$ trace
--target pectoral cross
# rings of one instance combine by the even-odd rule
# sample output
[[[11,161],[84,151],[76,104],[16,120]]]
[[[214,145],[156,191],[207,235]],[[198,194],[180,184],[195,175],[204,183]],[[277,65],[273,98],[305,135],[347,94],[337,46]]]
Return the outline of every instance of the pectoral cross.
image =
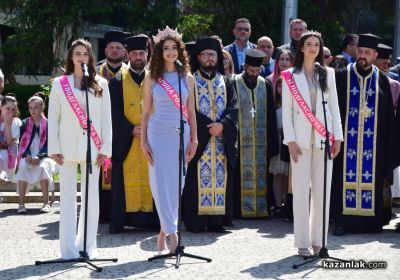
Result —
[[[250,113],[253,119],[254,118],[255,118],[256,109],[255,111],[254,107],[252,107],[250,111]]]
[[[360,110],[364,118],[369,118],[371,116],[372,112],[371,108],[370,108],[366,105],[365,104],[361,110]]]

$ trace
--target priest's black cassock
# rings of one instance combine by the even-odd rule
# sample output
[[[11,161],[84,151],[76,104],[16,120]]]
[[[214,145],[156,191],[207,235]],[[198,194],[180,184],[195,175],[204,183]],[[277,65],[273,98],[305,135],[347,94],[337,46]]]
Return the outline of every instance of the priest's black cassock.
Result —
[[[127,202],[125,185],[124,180],[124,162],[127,158],[130,151],[133,146],[134,137],[132,133],[134,129],[135,125],[130,122],[125,115],[126,102],[135,103],[137,107],[141,101],[137,100],[131,101],[123,100],[128,94],[123,92],[123,80],[129,80],[133,90],[128,93],[130,95],[138,95],[138,91],[142,90],[142,85],[145,74],[144,70],[140,75],[130,69],[121,74],[123,78],[126,74],[126,79],[119,77],[114,78],[110,81],[109,86],[111,99],[112,111],[113,138],[112,151],[112,195],[110,225],[110,230],[119,231],[124,226],[147,227],[158,227],[159,221],[154,203],[153,204],[153,211],[127,211]]]
[[[331,210],[335,225],[344,228],[345,231],[378,231],[382,229],[382,226],[388,224],[391,218],[391,205],[390,188],[393,178],[393,169],[397,166],[399,161],[398,142],[398,133],[395,129],[396,125],[393,108],[390,86],[388,79],[383,72],[379,70],[378,95],[377,123],[376,134],[376,150],[373,158],[375,161],[375,179],[374,190],[372,193],[372,205],[373,211],[368,213],[356,212],[354,214],[344,213],[344,209],[350,194],[354,197],[353,193],[346,193],[344,186],[344,162],[345,146],[343,142],[341,151],[334,161],[333,168],[332,183]],[[345,144],[349,142],[351,132],[350,127],[346,131],[346,118],[348,118],[348,96],[353,93],[348,85],[349,73],[351,65],[336,74],[336,82],[341,118],[343,126],[345,138]],[[366,70],[355,65],[359,81],[371,76],[370,74],[373,68]],[[352,157],[347,152],[347,158]],[[370,133],[365,130],[363,134]],[[363,193],[357,193],[357,197]],[[361,158],[365,157],[361,154]]]
[[[99,222],[109,222],[111,210],[111,168],[105,172],[104,165],[101,168],[99,179]],[[112,67],[107,60],[100,65],[95,67],[96,73],[100,76],[104,78],[109,82],[114,77],[120,74],[123,69],[127,69],[128,66],[124,63],[116,67]],[[126,33],[118,31],[110,31],[103,35],[106,46],[110,43],[117,43],[124,44],[124,39],[127,35]]]

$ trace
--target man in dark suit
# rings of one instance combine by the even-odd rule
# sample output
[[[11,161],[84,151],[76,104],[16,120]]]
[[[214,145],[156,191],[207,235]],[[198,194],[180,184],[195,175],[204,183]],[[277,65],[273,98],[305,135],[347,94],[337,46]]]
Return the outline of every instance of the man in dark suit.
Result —
[[[342,44],[342,54],[346,59],[348,63],[352,63],[356,62],[357,51],[358,45],[358,35],[354,34],[347,34],[343,37]]]
[[[256,44],[249,42],[249,38],[251,34],[251,25],[249,20],[245,18],[240,18],[235,21],[234,29],[233,27],[233,33],[235,37],[235,41],[231,44],[223,48],[228,51],[231,55],[234,63],[234,74],[240,74],[243,70],[243,66],[245,58],[245,54],[246,50],[251,49],[256,49]]]

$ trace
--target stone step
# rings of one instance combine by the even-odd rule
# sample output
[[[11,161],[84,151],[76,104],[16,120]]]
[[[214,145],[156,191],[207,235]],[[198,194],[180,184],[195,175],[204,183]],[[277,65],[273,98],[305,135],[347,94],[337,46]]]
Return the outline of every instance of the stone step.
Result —
[[[5,183],[0,185],[0,192],[6,192],[10,191],[14,192],[16,191],[17,183],[9,181],[10,182]],[[55,187],[55,191],[58,192],[59,192],[60,188],[59,186],[59,182],[54,182]],[[77,187],[78,191],[80,191],[80,182],[78,182]],[[35,188],[39,190],[40,192],[40,185],[38,184]],[[32,190],[32,192],[34,191],[36,190]]]
[[[0,192],[0,196],[2,199],[3,203],[18,203],[19,199],[18,195],[15,190],[13,191]],[[39,203],[43,202],[41,190],[33,190],[26,195],[25,199],[25,203]],[[49,198],[51,202],[58,201],[60,201],[60,192],[53,192],[55,193],[50,193],[50,197]],[[80,202],[81,198],[81,193],[77,191],[77,202]]]

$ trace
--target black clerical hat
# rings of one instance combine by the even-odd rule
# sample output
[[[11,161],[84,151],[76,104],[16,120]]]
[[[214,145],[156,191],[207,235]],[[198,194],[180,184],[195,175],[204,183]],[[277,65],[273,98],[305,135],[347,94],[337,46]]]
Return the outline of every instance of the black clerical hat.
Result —
[[[376,50],[381,40],[381,38],[373,34],[369,33],[367,34],[359,34],[359,36],[358,47],[362,47],[374,49]]]
[[[259,50],[255,49],[249,49],[246,51],[245,64],[246,64],[250,66],[259,67],[261,66],[263,59],[266,56],[265,53]]]
[[[217,71],[222,74],[224,74],[223,57],[222,49],[220,43],[217,39],[209,37],[205,37],[207,38],[198,39],[195,44],[195,50],[191,55],[191,62],[192,72],[194,72],[198,70],[200,66],[198,61],[198,57],[197,56],[203,51],[207,49],[209,49],[213,50],[217,52]]]
[[[221,46],[220,42],[216,39],[209,37],[205,37],[207,38],[198,39],[196,42],[195,46],[196,54],[200,54],[203,50],[209,49],[213,50],[217,52],[220,50],[221,50]]]
[[[114,42],[118,42],[122,44],[125,37],[127,36],[126,33],[119,31],[108,31],[104,36],[104,38],[107,46],[108,43]]]
[[[378,46],[377,50],[378,54],[377,58],[384,59],[388,59],[390,58],[393,51],[393,48],[384,44],[378,44]]]
[[[136,36],[132,36],[124,39],[124,45],[128,52],[135,50],[147,50],[147,46],[149,38],[148,36],[144,35],[138,35]]]

